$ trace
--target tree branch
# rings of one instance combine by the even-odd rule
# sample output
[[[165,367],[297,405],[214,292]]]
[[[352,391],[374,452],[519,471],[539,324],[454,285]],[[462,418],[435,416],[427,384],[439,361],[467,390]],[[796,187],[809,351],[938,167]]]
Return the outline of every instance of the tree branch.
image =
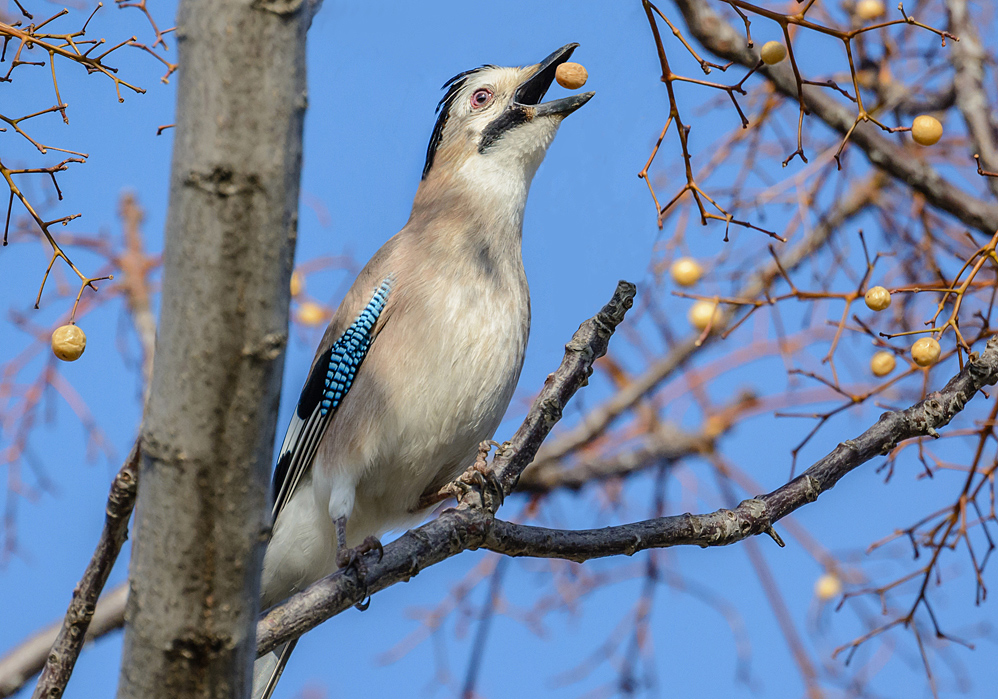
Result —
[[[663,422],[646,435],[642,443],[633,449],[622,453],[592,458],[583,457],[566,468],[561,461],[547,461],[536,467],[532,463],[523,473],[516,487],[516,492],[536,494],[549,492],[559,489],[578,490],[592,483],[614,478],[621,478],[646,468],[652,463],[673,462],[692,455],[705,453],[713,448],[714,440],[703,433],[690,432]]]
[[[795,479],[768,494],[745,500],[733,510],[723,509],[700,515],[685,514],[595,530],[569,531],[515,524],[498,520],[490,521],[482,547],[506,555],[568,559],[576,562],[616,555],[632,555],[641,550],[681,545],[716,546],[727,545],[763,532],[771,532],[773,524],[804,505],[813,502],[849,472],[878,455],[885,455],[904,440],[922,436],[938,437],[937,429],[946,425],[982,387],[998,383],[998,336],[993,336],[982,354],[969,360],[962,371],[948,382],[944,388],[905,410],[884,413],[877,422],[856,439],[845,441]]]
[[[134,506],[137,490],[139,462],[141,451],[140,442],[136,441],[127,459],[113,481],[107,503],[105,524],[96,549],[81,580],[77,585],[64,620],[49,653],[33,694],[33,699],[59,699],[63,694],[84,644],[89,626],[95,612],[97,601],[127,536],[128,523]]]
[[[733,510],[723,509],[704,515],[685,514],[597,530],[567,531],[520,525],[494,519],[492,509],[496,502],[480,495],[461,499],[457,508],[445,510],[436,520],[408,532],[385,548],[383,558],[374,561],[374,553],[367,554],[366,586],[360,585],[353,572],[341,571],[318,582],[268,612],[258,625],[258,653],[265,653],[282,643],[298,636],[372,594],[417,575],[419,571],[468,549],[486,548],[505,555],[561,558],[580,562],[593,558],[634,553],[643,549],[682,545],[717,546],[733,543],[765,531],[782,545],[771,525],[833,487],[846,474],[877,455],[886,454],[903,440],[926,435],[937,436],[937,429],[948,423],[983,386],[998,383],[998,336],[994,336],[980,356],[972,355],[964,369],[941,389],[908,409],[884,413],[875,425],[853,440],[847,440],[796,478],[771,493],[744,501]],[[597,340],[590,321],[584,324],[568,346],[562,366],[548,381],[514,440],[497,455],[488,471],[503,487],[536,447],[538,436],[550,430],[549,419],[558,414],[571,394],[570,384],[581,383],[591,370],[592,359],[586,358],[595,344],[579,342],[582,332]]]
[[[871,163],[923,196],[929,204],[950,214],[965,224],[991,236],[998,227],[998,207],[973,196],[950,183],[925,161],[911,156],[910,152],[896,146],[876,126],[864,122],[856,126],[850,137],[850,142],[862,149]],[[708,50],[725,60],[736,62],[748,68],[755,68],[759,62],[757,54],[747,48],[744,36],[740,34],[703,0],[673,0],[693,36]],[[817,87],[803,86],[802,91],[803,104],[810,112],[839,133],[846,134],[854,126],[855,114]],[[791,68],[784,64],[761,67],[757,72],[769,79],[777,90],[796,102],[798,98],[797,84]]]
[[[564,432],[539,451],[530,469],[546,469],[566,455],[580,448],[601,434],[618,418],[685,364],[699,347],[717,340],[741,309],[733,308],[721,311],[713,332],[699,343],[697,335],[690,336],[671,347],[668,353],[657,361],[608,400],[588,413],[576,427]],[[748,279],[732,296],[739,298],[757,298],[765,292],[781,274],[780,266],[789,273],[825,246],[835,231],[875,201],[886,178],[875,172],[872,176],[856,184],[823,215],[805,237],[784,254],[779,256],[780,265],[773,261]]]
[[[513,491],[523,470],[531,463],[541,444],[561,417],[563,408],[578,389],[587,384],[595,360],[605,355],[611,335],[632,305],[636,287],[629,282],[621,281],[609,303],[591,319],[582,324],[566,347],[565,355],[559,368],[547,377],[543,388],[531,407],[524,421],[510,442],[496,456],[491,465],[492,475],[498,479],[506,496]]]
[[[58,621],[36,632],[6,653],[0,660],[0,699],[12,696],[21,690],[23,686],[45,666],[46,660],[63,626],[63,622]],[[124,623],[124,613],[128,590],[127,583],[123,583],[99,599],[83,640],[84,645],[110,632],[121,628]]]

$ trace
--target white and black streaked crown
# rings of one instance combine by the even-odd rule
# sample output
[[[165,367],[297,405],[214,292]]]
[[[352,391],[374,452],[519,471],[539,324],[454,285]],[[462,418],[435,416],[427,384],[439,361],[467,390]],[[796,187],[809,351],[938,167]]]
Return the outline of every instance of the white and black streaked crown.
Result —
[[[445,82],[441,89],[448,90],[438,104],[436,110],[438,116],[428,145],[425,163],[421,179],[425,179],[432,166],[435,154],[442,138],[444,129],[457,96],[472,77],[483,70],[496,68],[491,64],[486,64],[476,68],[461,72]]]

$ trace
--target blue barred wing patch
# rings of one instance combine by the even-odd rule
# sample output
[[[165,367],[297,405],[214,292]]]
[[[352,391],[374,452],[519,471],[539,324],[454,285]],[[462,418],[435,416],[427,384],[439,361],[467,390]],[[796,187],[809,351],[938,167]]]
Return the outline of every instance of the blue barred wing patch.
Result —
[[[390,289],[390,281],[386,279],[379,287],[368,304],[332,347],[327,365],[324,389],[320,405],[320,413],[324,416],[331,410],[335,410],[351,387],[357,371],[366,355],[372,340],[372,330],[385,305]]]
[[[352,386],[358,371],[368,352],[374,338],[373,330],[387,302],[392,286],[392,277],[387,277],[375,290],[369,302],[335,342],[317,360],[303,388],[286,434],[274,473],[273,490],[275,497],[273,512],[275,518],[290,498],[299,483],[311,466],[320,440],[333,415]]]

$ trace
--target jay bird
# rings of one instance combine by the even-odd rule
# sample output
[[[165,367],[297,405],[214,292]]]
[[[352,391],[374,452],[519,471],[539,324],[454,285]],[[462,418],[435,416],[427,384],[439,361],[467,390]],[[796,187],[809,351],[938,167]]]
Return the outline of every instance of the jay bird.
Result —
[[[530,323],[529,293],[521,255],[522,218],[531,181],[563,119],[591,99],[592,91],[541,103],[559,65],[567,61],[578,44],[560,47],[540,63],[524,67],[484,66],[459,74],[447,82],[408,223],[368,261],[333,316],[319,346],[285,438],[274,473],[273,535],[264,556],[261,605],[265,609],[356,560],[356,552],[380,546],[373,537],[419,523],[428,511],[417,508],[422,494],[435,492],[458,476],[475,460],[479,443],[492,437],[509,404],[522,367]],[[253,699],[269,699],[294,643],[289,643],[258,659],[254,667]]]

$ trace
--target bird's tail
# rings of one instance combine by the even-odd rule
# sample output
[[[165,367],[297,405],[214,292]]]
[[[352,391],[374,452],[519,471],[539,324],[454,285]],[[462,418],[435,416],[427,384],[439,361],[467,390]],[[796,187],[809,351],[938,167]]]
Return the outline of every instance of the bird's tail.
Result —
[[[253,669],[253,682],[252,699],[270,699],[282,674],[291,654],[295,647],[297,638],[276,648],[272,651],[260,657],[255,661]]]

